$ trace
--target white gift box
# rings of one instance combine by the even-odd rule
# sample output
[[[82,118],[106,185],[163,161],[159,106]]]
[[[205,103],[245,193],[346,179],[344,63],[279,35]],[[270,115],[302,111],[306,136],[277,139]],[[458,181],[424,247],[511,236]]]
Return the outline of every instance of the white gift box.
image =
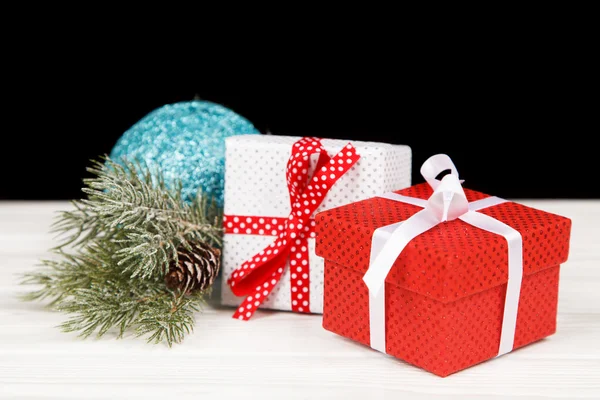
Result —
[[[242,135],[226,138],[224,212],[228,220],[241,216],[261,217],[268,221],[274,218],[287,218],[291,211],[290,200],[286,178],[286,167],[294,144],[300,137],[265,135]],[[369,198],[379,194],[408,187],[411,183],[411,150],[409,146],[370,142],[327,139],[321,139],[322,145],[332,157],[351,142],[360,158],[328,191],[324,200],[313,215],[321,211]],[[227,282],[232,273],[245,261],[271,244],[277,238],[268,234],[247,234],[242,230],[237,233],[224,233],[221,300],[223,305],[238,306],[244,299],[233,294]],[[321,314],[323,309],[323,282],[324,266],[323,259],[315,254],[315,238],[308,239],[310,295],[310,312]],[[292,310],[289,262],[279,282],[259,308],[283,310]],[[310,176],[316,165],[316,154],[311,160]]]

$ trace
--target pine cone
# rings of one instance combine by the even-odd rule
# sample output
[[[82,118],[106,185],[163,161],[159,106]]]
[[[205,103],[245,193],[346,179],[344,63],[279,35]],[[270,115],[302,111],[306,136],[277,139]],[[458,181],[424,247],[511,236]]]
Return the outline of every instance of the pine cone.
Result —
[[[219,271],[220,265],[220,257],[221,253],[219,249],[213,248],[201,242],[191,243],[192,251],[184,247],[178,249],[178,263],[172,262],[170,266],[169,271],[165,277],[165,283],[168,289],[173,290],[185,291],[187,295],[194,291],[199,290],[203,291],[212,285]]]

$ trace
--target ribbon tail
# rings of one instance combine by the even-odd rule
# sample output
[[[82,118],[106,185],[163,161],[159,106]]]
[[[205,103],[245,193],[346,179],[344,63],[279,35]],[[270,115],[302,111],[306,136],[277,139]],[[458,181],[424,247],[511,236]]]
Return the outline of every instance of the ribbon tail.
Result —
[[[389,225],[375,230],[372,240],[370,265],[363,279],[369,291],[370,344],[373,349],[385,353],[385,280],[396,260],[410,241],[424,232],[436,226],[440,222],[429,209],[425,208],[403,222]]]
[[[265,300],[280,280],[287,262],[289,253],[289,248],[285,234],[281,235],[272,244],[246,261],[237,269],[232,274],[228,279],[228,283],[232,293],[238,296],[246,296],[246,298],[234,314],[234,318],[244,320],[249,320],[256,310]]]
[[[310,313],[310,269],[309,264],[310,262],[308,238],[304,234],[300,234],[300,239],[297,239],[290,254],[290,259],[289,263],[291,288],[290,294],[291,308],[293,312]]]
[[[517,318],[523,273],[523,257],[522,236],[517,230],[487,215],[473,211],[470,211],[459,218],[462,220],[476,227],[502,236],[507,240],[508,248],[508,280],[503,314],[502,325],[498,357],[513,350]]]
[[[249,320],[256,311],[260,305],[264,302],[280,280],[287,262],[287,257],[279,257],[272,260],[270,264],[262,267],[267,268],[271,271],[270,275],[264,279],[259,280],[259,283],[256,283],[256,287],[250,292],[234,313],[233,318],[246,321]]]

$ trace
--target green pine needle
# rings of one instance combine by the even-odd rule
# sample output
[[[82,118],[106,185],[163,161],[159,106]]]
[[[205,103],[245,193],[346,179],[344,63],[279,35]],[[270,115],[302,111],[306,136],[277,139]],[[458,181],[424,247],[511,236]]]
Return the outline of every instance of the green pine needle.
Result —
[[[64,238],[53,251],[53,259],[43,260],[40,269],[24,275],[23,284],[37,285],[38,289],[23,295],[25,301],[50,300],[50,306],[69,315],[69,319],[59,326],[66,332],[78,331],[83,338],[95,334],[99,337],[114,329],[121,338],[129,329],[139,336],[148,336],[148,342],[165,342],[170,346],[181,341],[194,328],[194,313],[201,310],[205,293],[195,293],[188,296],[168,290],[163,281],[170,264],[178,261],[177,249],[182,247],[190,249],[193,242],[201,241],[218,248],[221,244],[221,209],[200,194],[189,203],[182,198],[180,184],[170,191],[159,174],[152,174],[138,164],[126,163],[124,167],[107,158],[103,162],[95,161],[89,170],[94,177],[84,180],[86,198],[73,202],[73,209],[61,212],[51,230]]]

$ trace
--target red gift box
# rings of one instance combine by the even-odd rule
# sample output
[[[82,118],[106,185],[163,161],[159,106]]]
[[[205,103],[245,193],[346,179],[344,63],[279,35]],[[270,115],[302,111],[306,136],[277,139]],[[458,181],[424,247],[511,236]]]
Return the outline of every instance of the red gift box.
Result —
[[[509,273],[508,241],[502,236],[458,219],[441,222],[408,241],[398,257],[390,262],[390,269],[382,283],[385,309],[381,317],[382,351],[440,376],[445,376],[503,354],[501,341],[512,350],[549,336],[556,331],[559,267],[568,258],[571,223],[570,219],[511,202],[490,201],[492,205],[476,211],[507,225],[520,233],[522,240],[522,258],[519,252],[518,268],[522,270],[522,279],[518,279],[512,330],[503,323],[508,308],[507,285]],[[323,327],[328,330],[374,348],[371,318],[375,318],[372,293],[363,278],[373,262],[371,251],[374,231],[408,219],[424,209],[424,200],[436,197],[429,181],[393,193],[421,200],[421,206],[383,197],[377,197],[321,212],[316,217],[316,253],[325,259]],[[497,199],[476,191],[460,188],[469,203]],[[449,202],[453,197],[445,193],[439,198]]]

